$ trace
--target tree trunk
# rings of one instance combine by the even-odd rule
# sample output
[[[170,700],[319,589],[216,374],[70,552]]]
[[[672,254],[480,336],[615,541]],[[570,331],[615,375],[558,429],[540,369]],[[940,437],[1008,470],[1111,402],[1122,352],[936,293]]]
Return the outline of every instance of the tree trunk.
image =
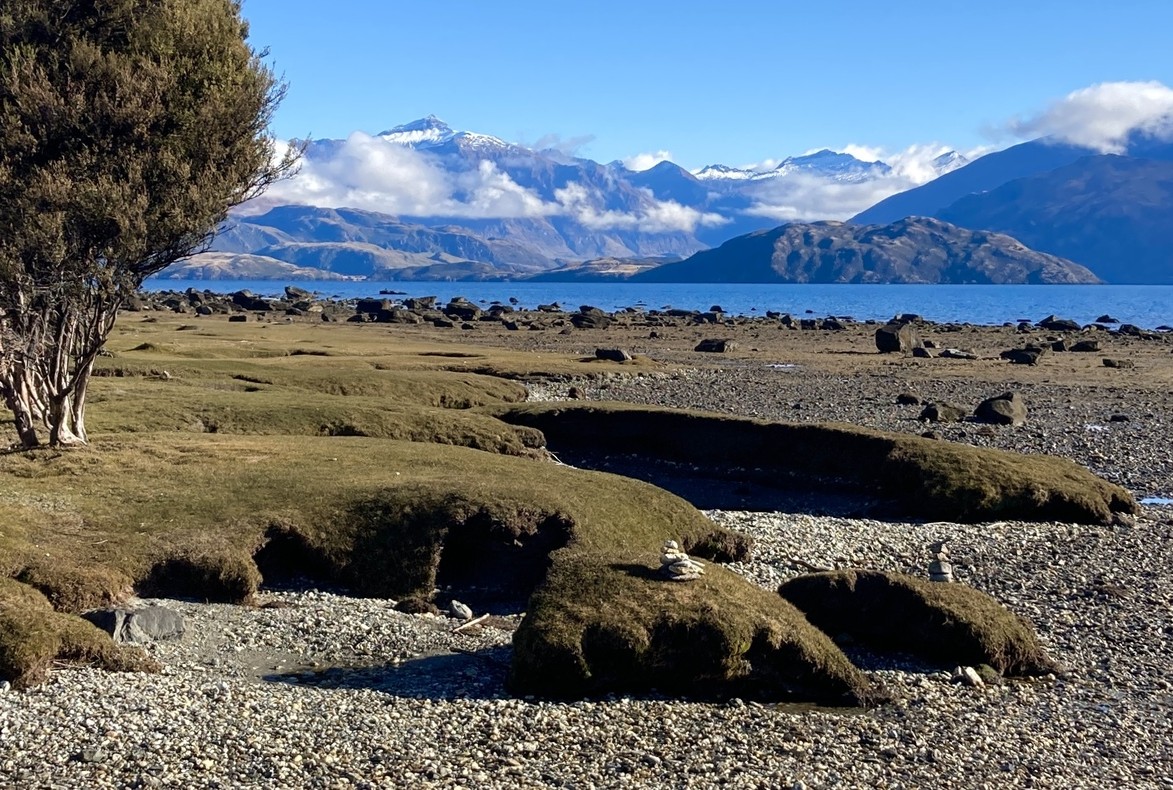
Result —
[[[45,439],[53,446],[75,446],[87,443],[84,415],[86,394],[95,360],[114,323],[117,313],[117,303],[105,304],[96,299],[88,303],[63,305],[46,300],[39,314],[32,310],[25,310],[20,332],[9,331],[6,343],[0,341],[0,393],[13,414],[15,426],[22,446],[29,449],[40,446]],[[15,336],[24,342],[17,345],[12,342]]]

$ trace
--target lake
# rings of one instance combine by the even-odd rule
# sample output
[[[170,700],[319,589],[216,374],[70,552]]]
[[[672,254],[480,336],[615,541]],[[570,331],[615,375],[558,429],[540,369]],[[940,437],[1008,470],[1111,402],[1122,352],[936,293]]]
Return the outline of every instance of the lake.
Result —
[[[465,297],[480,304],[517,298],[519,306],[530,308],[554,302],[573,310],[586,303],[610,312],[637,305],[649,309],[671,308],[705,310],[716,304],[735,315],[760,315],[769,310],[800,315],[849,316],[857,320],[885,320],[899,313],[917,313],[932,321],[996,324],[1023,319],[1037,321],[1051,314],[1087,324],[1104,314],[1147,329],[1173,324],[1173,285],[956,285],[728,284],[536,283],[522,282],[363,282],[293,282],[324,297],[343,298],[377,296],[380,290],[400,290],[411,296]],[[177,280],[149,279],[143,286],[148,290],[184,290],[191,287],[226,293],[246,288],[261,296],[282,294],[284,281]]]

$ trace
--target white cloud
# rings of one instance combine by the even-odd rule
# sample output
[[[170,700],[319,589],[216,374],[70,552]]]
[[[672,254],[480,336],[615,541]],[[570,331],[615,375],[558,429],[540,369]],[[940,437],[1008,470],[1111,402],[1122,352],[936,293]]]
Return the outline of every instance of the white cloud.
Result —
[[[746,213],[783,222],[822,220],[845,220],[885,198],[916,185],[904,177],[894,176],[863,182],[841,182],[809,174],[793,174],[786,177],[766,180],[755,184],[753,205]]]
[[[1124,153],[1130,133],[1140,132],[1162,139],[1173,138],[1173,90],[1159,82],[1105,82],[1074,91],[1033,117],[1012,119],[1007,125],[1010,131],[1019,137],[1028,138],[1050,135],[1070,143],[1088,147],[1103,153]]]
[[[577,182],[573,182],[555,192],[555,197],[565,213],[588,228],[597,231],[620,229],[633,230],[649,233],[684,232],[691,233],[699,226],[714,226],[726,223],[727,219],[718,214],[701,211],[681,204],[675,201],[657,201],[650,190],[641,190],[646,198],[645,204],[635,212],[625,212],[600,208],[602,196],[594,194]]]
[[[672,155],[670,151],[664,150],[659,150],[651,153],[640,153],[622,160],[623,165],[629,170],[635,172],[641,172],[647,170],[664,161],[672,161]]]
[[[508,218],[545,216],[558,212],[558,206],[544,202],[537,194],[520,186],[490,161],[482,161],[476,169],[458,173],[449,172],[427,154],[356,131],[330,156],[306,157],[297,176],[270,187],[266,200],[336,208],[357,208],[394,215],[478,218]]]

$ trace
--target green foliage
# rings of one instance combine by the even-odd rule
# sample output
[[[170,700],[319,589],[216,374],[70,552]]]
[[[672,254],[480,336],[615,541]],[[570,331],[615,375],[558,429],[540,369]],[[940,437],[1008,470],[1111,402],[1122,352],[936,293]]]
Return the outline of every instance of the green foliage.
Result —
[[[13,412],[22,444],[33,447],[47,437],[52,444],[85,442],[85,389],[90,368],[112,326],[119,306],[147,276],[202,248],[228,211],[293,169],[300,152],[296,147],[280,158],[267,127],[285,89],[246,41],[247,27],[234,0],[97,0],[65,4],[51,0],[9,0],[0,13],[0,394]]]

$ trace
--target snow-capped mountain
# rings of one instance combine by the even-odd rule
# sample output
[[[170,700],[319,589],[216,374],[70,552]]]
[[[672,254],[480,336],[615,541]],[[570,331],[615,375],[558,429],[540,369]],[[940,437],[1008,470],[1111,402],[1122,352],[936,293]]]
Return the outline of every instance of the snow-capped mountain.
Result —
[[[848,153],[822,149],[804,155],[787,157],[774,167],[766,168],[736,168],[721,164],[713,164],[692,172],[699,180],[713,182],[736,182],[759,181],[797,175],[804,175],[841,183],[862,183],[891,176],[895,169],[883,161],[863,161]],[[968,161],[963,155],[955,151],[948,151],[931,160],[930,167],[937,176],[965,165]]]
[[[256,254],[329,269],[347,264],[347,274],[361,274],[361,267],[396,269],[409,252],[413,271],[423,277],[485,269],[465,265],[474,261],[516,276],[569,262],[608,257],[629,259],[656,256],[686,256],[737,235],[800,219],[841,219],[882,197],[916,185],[887,162],[863,160],[828,148],[786,158],[766,170],[714,165],[692,173],[667,160],[640,172],[615,161],[607,165],[554,150],[536,150],[489,135],[455,129],[431,115],[375,134],[356,132],[345,139],[315,140],[307,147],[300,175],[271,189],[261,205],[236,212],[231,229],[217,240],[214,248],[222,252]],[[419,265],[419,256],[436,255],[437,266]],[[953,166],[955,151],[938,158],[942,167]]]

